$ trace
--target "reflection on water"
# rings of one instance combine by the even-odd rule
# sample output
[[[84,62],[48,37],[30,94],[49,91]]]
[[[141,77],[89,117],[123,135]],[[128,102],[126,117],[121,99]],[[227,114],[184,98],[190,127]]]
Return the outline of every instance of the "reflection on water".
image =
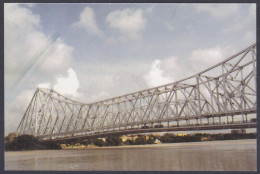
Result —
[[[101,148],[82,150],[56,150],[34,151],[10,152],[5,152],[5,170],[133,170],[169,170],[173,171],[180,170],[221,170],[256,170],[256,140],[232,140],[230,141],[219,141],[203,142],[183,143],[152,145],[134,146],[110,148]]]

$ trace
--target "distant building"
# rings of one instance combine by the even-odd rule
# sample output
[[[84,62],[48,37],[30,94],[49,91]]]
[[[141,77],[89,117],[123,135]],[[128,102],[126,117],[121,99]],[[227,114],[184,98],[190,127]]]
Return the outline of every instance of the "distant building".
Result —
[[[106,142],[106,139],[104,138],[96,138],[103,141],[104,142]]]
[[[127,137],[127,141],[129,139],[130,140],[134,140],[138,138],[138,135],[128,135]]]
[[[125,142],[128,138],[128,137],[124,135],[125,136],[120,137],[122,138],[122,142]]]
[[[186,136],[188,134],[184,133],[178,133],[177,136]]]
[[[148,140],[149,138],[149,136],[145,136],[145,139]]]
[[[12,132],[8,134],[10,135],[7,136],[7,140],[8,142],[12,142],[17,136],[18,138],[18,134],[16,132]]]
[[[160,144],[162,142],[160,140],[156,139],[154,143],[155,144]]]

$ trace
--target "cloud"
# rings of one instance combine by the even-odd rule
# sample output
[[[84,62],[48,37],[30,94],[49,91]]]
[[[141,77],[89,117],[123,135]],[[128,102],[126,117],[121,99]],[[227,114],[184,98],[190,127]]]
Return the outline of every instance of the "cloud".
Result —
[[[153,62],[149,72],[144,77],[145,80],[149,87],[153,87],[169,83],[173,81],[169,76],[164,75],[164,71],[161,69],[161,65],[162,61],[157,59],[154,61]]]
[[[5,91],[5,131],[8,133],[16,129],[29,103],[26,101],[31,99],[37,85],[41,87],[49,87],[55,83],[57,77],[60,77],[70,66],[73,60],[73,47],[69,46],[60,38],[54,40],[43,33],[41,23],[40,17],[32,12],[30,8],[28,8],[21,4],[7,3],[4,6],[4,23],[5,37],[4,41],[5,49],[4,65]],[[21,82],[15,89],[13,85],[21,80]],[[71,91],[74,95],[75,90]]]
[[[79,21],[73,24],[73,26],[78,27],[83,27],[86,31],[87,32],[91,34],[97,35],[98,36],[102,36],[103,34],[103,33],[99,28],[95,19],[95,14],[92,8],[88,7],[85,7],[83,11],[81,12]]]
[[[241,33],[244,40],[244,41],[251,42],[255,42],[256,40],[256,4],[251,4],[248,9],[248,11],[247,15],[240,16],[236,18],[232,24],[228,24],[228,26],[224,28],[223,29],[224,32],[229,33],[239,32]]]
[[[218,46],[214,48],[204,49],[199,49],[192,52],[190,59],[190,61],[194,62],[203,63],[209,65],[213,65],[220,62],[224,59],[223,50],[219,47]]]
[[[139,60],[128,59],[123,62],[116,61],[112,62],[103,62],[95,65],[91,64],[77,64],[78,70],[78,77],[80,82],[80,86],[78,90],[82,95],[77,96],[77,100],[85,103],[89,103],[94,102],[112,97],[116,97],[122,95],[133,92],[149,88],[147,84],[144,80],[143,76],[149,69],[149,65],[147,61]]]
[[[240,7],[236,4],[197,4],[193,7],[195,7],[197,13],[207,13],[214,17],[219,18],[225,18],[229,16],[231,16],[237,13],[239,8]]]
[[[172,56],[161,59],[157,59],[153,61],[147,73],[143,75],[145,81],[149,87],[154,87],[174,82],[189,77],[206,69],[222,61],[238,51],[230,46],[222,47],[216,46],[214,47],[194,50],[186,59],[182,57]],[[208,74],[214,76],[217,70],[215,70],[211,72]]]
[[[42,83],[37,85],[37,87],[42,88],[50,88],[50,84],[51,85],[48,81],[47,83]]]
[[[217,46],[212,47],[208,48],[201,48],[193,51],[189,57],[188,61],[187,59],[187,64],[190,64],[190,69],[194,72],[192,75],[196,73],[198,73],[219,63],[236,53],[239,51],[232,45],[223,46],[221,47],[217,45]],[[218,70],[214,70],[209,73],[209,75],[213,76],[217,75],[213,73],[222,73]]]
[[[77,96],[77,91],[79,87],[79,81],[76,72],[71,68],[69,68],[67,72],[68,72],[68,76],[64,78],[65,77],[61,77],[57,79],[57,83],[55,84],[53,88],[62,94],[66,94],[71,95],[75,97]]]
[[[40,73],[48,75],[55,73],[58,73],[67,69],[68,69],[73,59],[73,47],[67,45],[62,39],[58,38],[56,42],[53,44],[52,48],[54,51],[45,58],[45,60],[40,67],[39,70]]]
[[[146,20],[143,15],[143,10],[141,9],[134,10],[127,8],[128,9],[118,10],[114,11],[109,13],[106,19],[110,27],[119,31],[120,31],[123,36],[123,37],[135,39],[139,39],[141,35],[140,35],[143,30],[144,32],[146,21]]]
[[[34,3],[22,3],[24,4],[20,4],[26,7],[31,8],[35,7],[37,5]]]
[[[43,78],[51,79],[55,79],[55,76],[62,74],[62,71],[67,69],[73,58],[72,54],[73,48],[69,46],[59,37],[52,45],[51,42],[51,38],[47,37],[41,30],[42,27],[40,23],[40,19],[38,15],[33,14],[31,10],[22,6],[18,4],[5,4],[4,26],[5,32],[5,78],[9,80],[5,82],[5,86],[9,88],[22,78],[24,78],[25,73],[28,72],[26,78],[21,85],[25,85],[24,82],[29,80],[32,87],[39,83],[43,83],[37,81],[37,76],[39,75]],[[33,66],[35,66],[36,70],[32,71]],[[47,46],[48,47],[52,48],[46,51]]]
[[[14,131],[16,131],[17,128],[30,102],[32,98],[35,91],[33,90],[22,90],[24,91],[20,92],[18,96],[12,102],[12,104],[9,104],[5,103],[5,125],[4,123],[5,129],[5,135],[9,135],[7,134]]]

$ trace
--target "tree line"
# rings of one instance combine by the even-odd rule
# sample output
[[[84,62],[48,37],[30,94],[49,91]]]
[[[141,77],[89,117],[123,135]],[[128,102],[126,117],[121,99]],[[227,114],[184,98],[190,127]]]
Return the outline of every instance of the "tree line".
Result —
[[[84,140],[79,142],[75,141],[65,142],[67,144],[69,143],[73,145],[79,143],[87,146],[93,144],[100,147],[109,146],[133,145],[155,144],[156,139],[163,143],[170,143],[191,142],[208,141],[221,140],[225,140],[248,139],[256,139],[256,133],[245,133],[234,132],[230,133],[221,134],[223,133],[216,134],[198,133],[190,135],[179,136],[175,134],[171,133],[166,133],[162,135],[156,135],[152,134],[148,135],[140,135],[135,139],[128,139],[123,142],[122,137],[118,135],[109,136],[105,137],[105,141],[99,138],[88,138]],[[54,141],[45,141],[41,142],[36,138],[30,135],[22,135],[17,137],[11,142],[5,143],[5,150],[33,150],[56,149],[61,149],[60,144],[63,143],[58,143]],[[148,136],[148,138],[145,137]]]

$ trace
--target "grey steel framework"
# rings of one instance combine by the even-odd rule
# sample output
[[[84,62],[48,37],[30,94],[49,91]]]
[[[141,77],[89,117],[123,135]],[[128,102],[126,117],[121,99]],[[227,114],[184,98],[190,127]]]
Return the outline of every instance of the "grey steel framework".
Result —
[[[90,136],[107,132],[112,132],[147,129],[153,131],[160,128],[164,129],[169,128],[173,128],[181,130],[182,127],[190,127],[213,126],[232,124],[250,124],[250,118],[248,118],[248,114],[256,113],[256,43],[240,52],[213,66],[193,76],[168,84],[109,99],[88,104],[81,103],[70,99],[60,94],[52,89],[37,88],[35,93],[17,129],[18,134],[30,134],[38,137],[42,139],[48,139],[63,138],[75,136]],[[255,127],[256,123],[252,126]]]

